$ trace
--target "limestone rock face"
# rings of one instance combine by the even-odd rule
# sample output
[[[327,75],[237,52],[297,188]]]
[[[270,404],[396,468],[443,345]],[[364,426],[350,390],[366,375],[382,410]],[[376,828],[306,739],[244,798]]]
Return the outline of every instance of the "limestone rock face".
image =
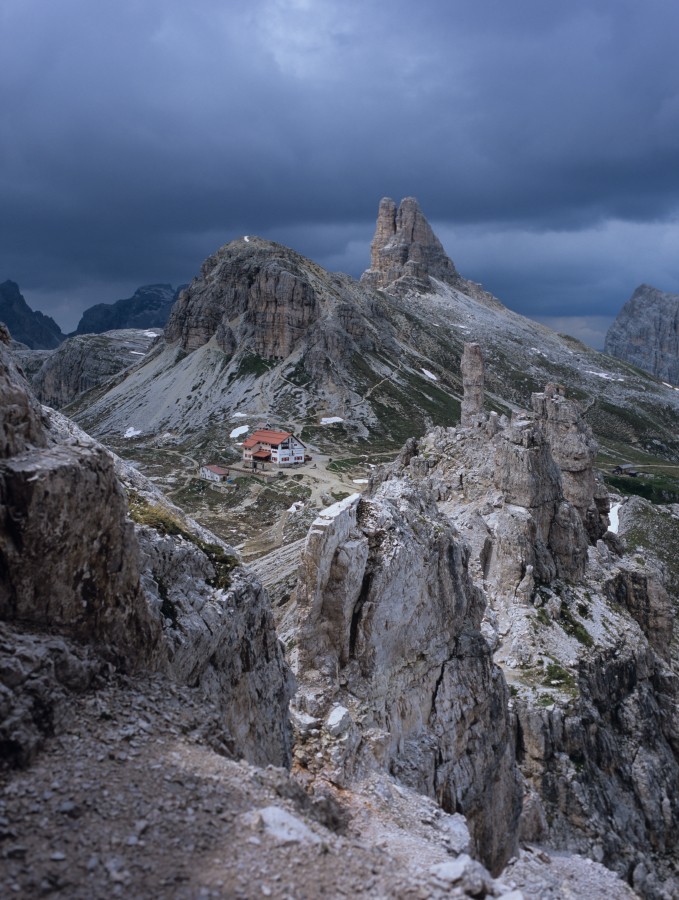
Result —
[[[397,280],[406,276],[429,283],[429,277],[456,283],[460,279],[456,269],[423,214],[416,199],[410,196],[403,199],[398,207],[392,199],[386,197],[380,201],[375,234],[371,246],[371,266],[363,275],[361,279],[375,288],[386,288]]]
[[[0,618],[52,629],[103,647],[112,657],[135,669],[155,659],[160,629],[151,617],[139,587],[138,565],[131,527],[126,521],[126,500],[115,476],[110,456],[103,448],[74,440],[58,447],[53,444],[23,381],[4,349],[0,348],[0,431],[3,436],[3,457],[0,467],[0,561]]]
[[[581,660],[578,678],[578,694],[569,709],[532,707],[520,699],[515,705],[520,737],[521,768],[530,782],[538,787],[550,821],[550,844],[594,855],[624,876],[641,863],[652,870],[668,872],[664,863],[652,863],[652,859],[673,858],[676,852],[679,811],[676,790],[679,779],[676,738],[677,676],[671,676],[643,640],[638,648],[621,640],[616,647]],[[652,876],[636,886],[644,897],[673,896],[679,884],[670,877],[665,894]],[[544,840],[547,835],[530,829],[524,836],[529,840]]]
[[[219,544],[204,541],[187,531],[188,537],[166,534],[147,526],[137,525],[136,535],[139,542],[143,588],[151,606],[162,619],[164,644],[170,674],[179,683],[199,687],[204,696],[220,711],[223,724],[230,737],[230,751],[257,764],[287,765],[290,758],[291,733],[287,708],[293,687],[291,676],[279,645],[268,599],[259,582],[238,565],[237,557],[226,554]]]
[[[428,494],[405,480],[386,481],[370,498],[351,497],[326,510],[311,527],[301,564],[297,593],[297,651],[293,662],[299,686],[292,708],[297,729],[296,759],[304,772],[325,776],[337,784],[348,784],[377,768],[390,771],[409,786],[440,801],[447,812],[460,811],[467,816],[478,854],[496,872],[513,852],[520,800],[507,707],[507,688],[479,631],[484,602],[467,575],[467,551],[434,507]]]
[[[496,562],[506,571],[507,562],[511,566],[512,559],[521,566],[515,573],[516,583],[524,576],[527,566],[532,566],[539,581],[549,583],[556,577],[573,578],[583,575],[590,541],[575,507],[565,496],[561,471],[552,454],[550,443],[540,420],[532,422],[520,419],[497,434],[493,441],[495,448],[495,463],[494,482],[503,497],[504,511],[495,515],[494,531],[501,536]],[[517,522],[510,507],[518,507],[529,512],[529,519],[524,519],[529,528],[527,545],[533,547],[533,553],[517,555],[504,535],[506,519],[505,511]],[[503,576],[499,576],[498,584],[506,583]]]
[[[80,394],[103,383],[109,378],[141,360],[157,337],[157,333],[150,331],[123,330],[97,334],[86,334],[66,339],[43,363],[32,379],[32,387],[41,402],[58,409],[68,404]]]
[[[181,295],[171,314],[165,333],[168,342],[178,342],[185,351],[193,351],[204,345],[215,335],[221,350],[227,352],[244,342],[259,356],[269,359],[286,358],[320,315],[319,303],[309,273],[305,271],[302,258],[287,249],[253,237],[231,243],[206,260],[199,275]]]
[[[515,414],[511,422],[499,417],[479,415],[468,427],[438,429],[406,446],[397,461],[373,479],[374,484],[409,477],[427,487],[438,500],[438,506],[470,546],[469,572],[490,601],[480,628],[513,688],[512,708],[516,717],[516,756],[527,788],[520,827],[522,839],[587,854],[631,879],[644,898],[671,896],[679,889],[672,870],[679,812],[679,685],[673,624],[676,607],[675,518],[668,510],[648,536],[652,505],[636,499],[627,505],[636,511],[635,542],[646,539],[666,549],[662,563],[653,563],[649,553],[620,558],[622,543],[606,532],[608,499],[593,473],[596,445],[579,409],[556,385],[548,385],[543,393],[533,395],[530,414]],[[674,586],[674,601],[662,582]]]
[[[0,618],[41,627],[49,627],[83,641],[103,646],[114,658],[125,662],[128,668],[139,669],[157,659],[160,628],[149,612],[139,586],[138,556],[131,525],[126,521],[126,503],[107,452],[99,447],[68,445],[38,449],[4,460],[0,469],[0,507],[3,511],[0,548],[6,574],[0,587]]]
[[[608,507],[606,499],[599,493],[594,473],[594,468],[598,447],[591,430],[582,417],[582,412],[578,403],[567,399],[564,387],[548,384],[543,394],[532,394],[533,411],[540,422],[549,444],[551,454],[560,471],[564,498],[576,508],[592,542],[601,537],[606,532]]]
[[[632,296],[622,308],[606,335],[605,352],[648,371],[660,379],[679,386],[679,295],[667,293],[645,284],[637,288]]]

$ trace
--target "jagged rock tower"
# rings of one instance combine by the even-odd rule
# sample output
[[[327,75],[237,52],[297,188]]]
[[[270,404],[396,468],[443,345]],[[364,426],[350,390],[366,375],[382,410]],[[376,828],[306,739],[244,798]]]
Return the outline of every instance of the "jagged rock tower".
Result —
[[[416,199],[411,196],[402,200],[398,208],[391,198],[383,198],[380,203],[375,233],[371,246],[371,266],[363,275],[361,280],[373,287],[384,288],[396,281],[407,276],[429,284],[430,277],[451,282],[459,281],[460,276],[423,214]]]

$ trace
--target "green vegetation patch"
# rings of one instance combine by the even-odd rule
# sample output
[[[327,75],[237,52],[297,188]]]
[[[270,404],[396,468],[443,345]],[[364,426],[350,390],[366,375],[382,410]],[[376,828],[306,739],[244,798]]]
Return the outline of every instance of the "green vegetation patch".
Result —
[[[560,615],[560,623],[565,632],[577,640],[586,647],[591,647],[594,643],[593,639],[583,624],[574,617],[568,606],[562,604]]]
[[[546,687],[557,687],[572,693],[576,693],[577,687],[574,676],[562,667],[557,662],[551,662],[546,666],[545,674],[542,681],[542,685]]]
[[[305,368],[303,359],[298,361],[294,367],[284,373],[288,381],[299,387],[304,387],[312,382],[312,377]]]
[[[542,707],[548,707],[554,705],[556,701],[553,695],[549,693],[541,693],[537,698],[535,702],[537,706]]]
[[[258,378],[267,373],[268,371],[276,366],[276,361],[271,359],[266,359],[257,354],[246,352],[239,361],[237,371],[228,377],[230,382],[233,379],[253,375]]]
[[[658,504],[673,503],[679,502],[679,478],[669,476],[664,474],[644,473],[636,477],[611,475],[604,475],[604,482],[614,490],[622,494],[639,496]]]
[[[336,502],[338,502],[352,495],[348,492],[340,491],[331,491],[331,495]]]
[[[231,583],[231,572],[239,563],[238,558],[228,553],[219,545],[204,541],[190,532],[172,512],[162,507],[151,504],[136,492],[131,491],[129,495],[129,508],[130,516],[137,524],[149,526],[164,535],[179,536],[192,543],[206,556],[214,568],[215,574],[207,583],[214,588],[227,589]],[[164,602],[167,597],[162,597],[162,591],[161,596]]]
[[[339,473],[345,473],[353,469],[365,464],[365,460],[357,457],[348,457],[334,460],[327,465],[327,470]]]

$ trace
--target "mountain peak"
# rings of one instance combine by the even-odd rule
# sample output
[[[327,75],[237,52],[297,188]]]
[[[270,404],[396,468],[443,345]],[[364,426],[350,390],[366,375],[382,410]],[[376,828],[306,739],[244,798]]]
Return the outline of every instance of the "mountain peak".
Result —
[[[413,197],[405,197],[398,207],[392,198],[383,198],[380,202],[375,233],[371,246],[371,266],[363,275],[362,280],[374,287],[383,288],[406,276],[428,282],[430,277],[446,281],[458,282],[459,278],[457,271],[421,210],[417,200]]]
[[[64,336],[56,322],[50,317],[45,315],[41,312],[32,310],[26,302],[16,282],[8,280],[0,284],[0,320],[5,323],[11,334],[12,338],[32,349],[55,349],[64,340]]]

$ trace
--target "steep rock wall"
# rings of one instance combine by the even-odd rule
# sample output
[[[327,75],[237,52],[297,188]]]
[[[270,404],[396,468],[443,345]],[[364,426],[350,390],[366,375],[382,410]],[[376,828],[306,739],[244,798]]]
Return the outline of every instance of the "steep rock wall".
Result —
[[[326,511],[311,527],[301,565],[297,593],[297,647],[293,662],[299,685],[293,706],[297,733],[295,758],[302,771],[345,785],[376,767],[393,772],[403,782],[439,800],[445,809],[466,814],[478,854],[496,872],[514,851],[520,796],[507,711],[507,688],[478,630],[483,612],[483,596],[469,583],[466,551],[424,493],[406,482],[392,481],[368,499],[349,498]]]
[[[385,288],[401,278],[408,276],[428,283],[431,277],[454,283],[461,280],[453,263],[449,258],[422,212],[416,199],[411,196],[402,200],[398,208],[391,198],[383,198],[380,202],[375,234],[371,246],[371,266],[363,275],[362,280],[374,287]]]
[[[632,296],[622,308],[606,335],[604,352],[635,365],[672,384],[679,385],[679,295],[667,293],[645,284],[637,288]]]

